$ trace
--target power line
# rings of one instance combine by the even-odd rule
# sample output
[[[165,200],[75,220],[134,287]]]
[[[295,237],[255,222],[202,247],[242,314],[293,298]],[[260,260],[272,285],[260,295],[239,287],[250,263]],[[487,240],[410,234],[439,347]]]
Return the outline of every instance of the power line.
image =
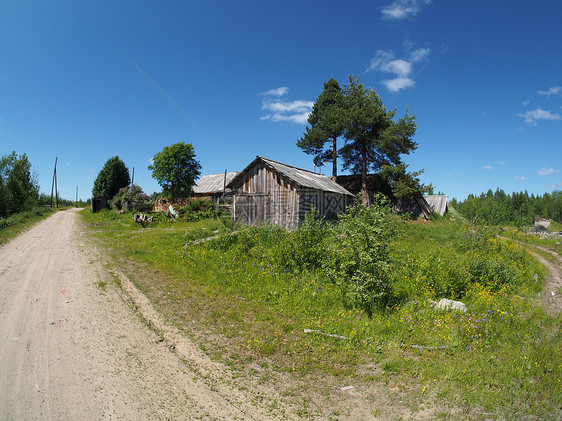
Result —
[[[156,89],[157,89],[162,96],[171,104],[175,107],[177,111],[181,114],[220,152],[231,162],[232,162],[237,169],[241,169],[240,168],[237,163],[228,155],[185,111],[163,90],[136,62],[129,58],[129,61],[134,68]]]

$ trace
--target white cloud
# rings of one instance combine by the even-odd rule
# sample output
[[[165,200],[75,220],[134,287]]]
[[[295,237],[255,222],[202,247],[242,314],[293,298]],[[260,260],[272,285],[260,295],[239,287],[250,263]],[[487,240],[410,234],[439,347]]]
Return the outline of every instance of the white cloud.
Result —
[[[396,59],[382,64],[380,69],[386,72],[394,73],[400,77],[406,77],[411,73],[412,69],[412,63],[405,60],[400,59]]]
[[[494,169],[493,168],[491,165],[486,165],[482,168],[485,170],[486,170],[490,171]]]
[[[312,109],[314,102],[305,100],[283,101],[278,99],[265,98],[262,103],[262,109],[269,113],[259,118],[262,120],[269,120],[275,122],[290,122],[300,124],[306,124],[309,115]],[[271,90],[263,94],[267,96],[277,96],[277,97],[285,95],[288,91],[288,87],[284,87]]]
[[[289,89],[288,87],[280,87],[261,93],[261,95],[269,96],[273,96],[280,97],[285,95],[288,93]]]
[[[538,94],[541,95],[550,97],[552,95],[562,95],[562,87],[560,86],[554,86],[556,87],[551,87],[547,90],[546,91],[542,90],[537,91]]]
[[[498,165],[505,166],[507,164],[506,161],[501,161],[497,162]]]
[[[271,101],[273,102],[265,101],[263,104],[262,109],[278,113],[303,112],[307,110],[310,111],[314,103],[312,101],[296,100],[291,102],[279,101]]]
[[[431,48],[421,48],[414,50],[411,54],[410,58],[413,63],[417,63],[426,60],[429,56],[431,52]]]
[[[408,18],[417,15],[420,9],[422,4],[427,4],[431,3],[431,0],[395,0],[394,2],[381,8],[381,12],[384,19],[391,20],[398,20]]]
[[[427,60],[431,52],[430,48],[420,48],[413,51],[408,59],[397,58],[392,51],[378,50],[370,61],[370,64],[365,72],[378,71],[389,73],[393,73],[396,77],[392,79],[388,79],[381,81],[390,92],[397,92],[401,90],[414,85],[415,81],[411,75],[415,63],[419,63]]]
[[[548,186],[549,189],[558,189],[562,188],[562,183],[558,183],[553,185]]]
[[[528,100],[523,101],[522,104],[522,105],[526,107],[527,106],[530,104],[530,100],[526,99]]]
[[[559,171],[552,168],[548,168],[544,167],[536,173],[539,175],[543,175],[543,176],[552,174],[556,172],[558,172]]]
[[[414,85],[416,83],[410,78],[397,78],[393,79],[387,80],[382,80],[382,82],[390,92],[397,92],[401,90]]]
[[[515,176],[514,178],[517,180],[524,181],[526,178],[523,176]]]
[[[562,119],[561,115],[557,113],[553,113],[547,110],[543,110],[543,109],[539,107],[534,110],[528,111],[524,113],[519,113],[519,117],[523,118],[525,122],[530,125],[536,125],[538,120],[560,120]]]
[[[294,114],[290,114],[284,115],[286,114],[275,113],[268,116],[262,117],[263,121],[268,119],[274,122],[290,122],[298,124],[306,124],[310,113],[309,111],[301,113]]]

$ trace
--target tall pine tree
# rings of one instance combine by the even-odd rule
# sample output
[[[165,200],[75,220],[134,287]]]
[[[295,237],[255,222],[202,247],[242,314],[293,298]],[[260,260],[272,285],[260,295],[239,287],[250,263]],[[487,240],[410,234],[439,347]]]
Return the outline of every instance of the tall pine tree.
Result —
[[[307,126],[303,137],[298,140],[297,144],[305,153],[314,155],[314,164],[321,166],[325,162],[332,162],[332,176],[334,180],[337,175],[337,160],[338,154],[337,139],[342,135],[346,119],[344,107],[345,103],[345,98],[337,81],[332,77],[328,82],[324,83],[324,89],[317,99],[313,107],[308,119],[309,126]]]
[[[396,122],[394,120],[396,110],[387,111],[376,91],[370,88],[366,88],[350,75],[349,84],[345,86],[344,93],[346,101],[346,123],[344,127],[344,135],[346,143],[340,150],[344,169],[350,169],[353,173],[361,173],[363,197],[363,203],[368,205],[367,184],[367,175],[370,170],[379,171],[397,191],[403,195],[411,195],[414,190],[421,188],[416,176],[420,173],[406,173],[406,166],[401,159],[401,155],[408,154],[417,148],[417,144],[412,140],[416,129],[415,116],[409,116],[407,112],[405,116]]]

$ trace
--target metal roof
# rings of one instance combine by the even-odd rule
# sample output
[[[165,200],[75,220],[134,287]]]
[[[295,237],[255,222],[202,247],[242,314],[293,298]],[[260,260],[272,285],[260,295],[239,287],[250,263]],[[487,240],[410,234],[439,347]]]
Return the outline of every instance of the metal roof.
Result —
[[[244,169],[233,181],[238,178],[244,173],[260,161],[263,161],[266,165],[285,176],[289,178],[302,187],[307,188],[353,196],[353,194],[329,178],[324,175],[313,172],[288,165],[262,157],[257,156],[255,160]]]
[[[197,194],[207,194],[214,193],[223,192],[225,184],[225,176],[224,172],[219,174],[209,174],[205,175],[197,182],[193,188],[193,192]],[[226,175],[226,186],[240,173],[236,172],[227,172]]]
[[[440,215],[443,216],[447,210],[447,206],[448,196],[446,195],[425,195],[424,197],[431,208]]]

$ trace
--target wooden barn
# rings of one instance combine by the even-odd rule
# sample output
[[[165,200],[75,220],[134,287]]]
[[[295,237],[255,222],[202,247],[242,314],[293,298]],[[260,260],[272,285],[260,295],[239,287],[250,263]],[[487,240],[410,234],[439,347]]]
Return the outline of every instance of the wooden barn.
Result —
[[[232,213],[234,221],[251,225],[270,224],[281,226],[289,230],[296,228],[303,220],[305,215],[313,207],[317,209],[318,213],[328,219],[332,219],[345,210],[348,204],[352,202],[355,197],[350,192],[326,176],[284,164],[259,156],[250,164],[227,185],[233,191],[233,206]]]

